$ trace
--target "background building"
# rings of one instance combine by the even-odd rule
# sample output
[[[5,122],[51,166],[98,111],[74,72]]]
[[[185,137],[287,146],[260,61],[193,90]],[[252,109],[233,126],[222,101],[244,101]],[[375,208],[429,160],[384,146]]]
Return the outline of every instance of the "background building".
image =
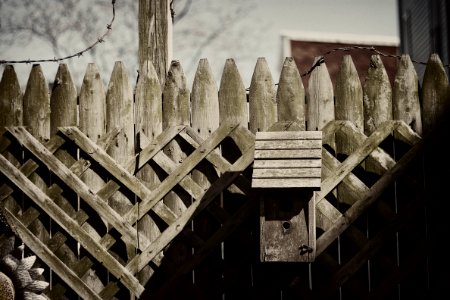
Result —
[[[334,49],[341,48],[351,48],[355,46],[369,47],[373,46],[380,52],[391,55],[399,55],[400,40],[394,36],[364,35],[352,34],[313,32],[291,31],[282,31],[282,38],[283,57],[293,56],[301,74],[305,73],[310,69],[314,62],[315,57],[321,56]],[[349,51],[335,51],[325,56],[325,62],[329,72],[333,85],[344,55],[351,54],[354,63],[360,77],[362,83],[364,82],[370,62],[370,56],[375,53],[366,49],[356,49],[354,48]],[[397,62],[397,59],[390,57],[381,57],[391,82],[394,80]],[[307,75],[303,79],[304,85],[307,86]]]

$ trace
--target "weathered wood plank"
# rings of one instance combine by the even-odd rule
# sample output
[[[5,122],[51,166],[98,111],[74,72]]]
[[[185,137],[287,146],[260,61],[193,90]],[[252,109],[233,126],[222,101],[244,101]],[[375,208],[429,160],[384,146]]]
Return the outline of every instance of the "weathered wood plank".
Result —
[[[31,133],[41,142],[47,141],[50,137],[50,95],[47,82],[43,73],[41,66],[36,64],[32,67],[23,98],[23,124],[29,128]]]
[[[392,120],[392,88],[387,73],[380,56],[378,55],[372,55],[370,66],[363,88],[364,120],[364,133],[368,136],[374,132],[383,122]]]
[[[217,181],[215,181],[202,198],[189,206],[185,212],[160,235],[148,248],[144,250],[140,256],[135,258],[125,266],[130,270],[140,269],[143,267],[149,262],[169,243],[178,235],[187,223],[192,218],[194,214],[198,214],[203,209],[235,179],[241,172],[233,170],[242,170],[249,166],[253,161],[253,147],[250,147],[230,168],[228,172],[220,177]]]
[[[288,140],[290,141],[282,140],[260,140],[258,136],[255,142],[255,149],[259,150],[262,149],[270,150],[283,149],[298,149],[301,151],[305,149],[320,148],[322,147],[322,140]]]
[[[430,55],[427,63],[422,84],[422,114],[423,134],[428,135],[442,122],[441,118],[449,109],[448,98],[449,100],[449,81],[441,60],[438,54],[434,53]]]
[[[107,170],[119,181],[141,198],[147,198],[151,191],[143,185],[138,179],[127,171],[124,167],[119,164],[100,147],[75,127],[65,127],[59,129],[66,137],[75,142],[78,146]]]
[[[0,118],[0,133],[4,132],[3,131],[3,127],[10,126],[17,126],[22,125],[23,121],[23,97],[18,79],[13,65],[6,65],[4,69],[0,83],[0,114],[3,118]]]
[[[255,159],[261,159],[259,158],[265,159],[269,158],[273,159],[282,158],[312,158],[316,159],[321,157],[321,149],[294,149],[296,150],[288,149],[289,150],[283,149],[267,150],[255,149]]]
[[[78,240],[85,249],[103,263],[112,274],[120,280],[132,291],[138,296],[142,293],[144,289],[134,277],[134,276],[119,263],[99,244],[88,234],[78,226],[79,225],[61,209],[45,194],[38,188],[35,187],[33,183],[16,169],[0,155],[0,168],[3,173],[29,197],[34,201],[60,226]]]
[[[284,179],[297,178],[301,177],[302,178],[321,177],[321,168],[320,167],[316,168],[302,168],[298,169],[294,168],[284,169],[254,169],[252,175],[253,179],[258,178],[275,178]]]
[[[299,131],[295,130],[297,131],[272,131],[258,132],[257,134],[258,140],[273,140],[273,139],[277,140],[281,139],[286,140],[320,140],[324,137],[323,136],[321,131]]]
[[[120,128],[120,132],[116,137],[116,142],[106,149],[105,149],[109,156],[114,159],[115,163],[123,167],[134,154],[135,149],[134,140],[134,103],[132,87],[129,82],[128,75],[122,62],[116,61],[114,66],[108,86],[106,97],[106,132],[110,132],[116,128]],[[117,193],[108,199],[108,204],[121,215],[128,211],[132,205],[129,199],[121,193]]]
[[[283,159],[269,160],[259,159],[254,161],[253,167],[254,169],[263,168],[306,168],[321,167],[321,160],[317,159],[293,159],[281,160]]]
[[[63,164],[53,156],[47,149],[43,147],[22,127],[14,127],[7,130],[14,135],[23,145],[35,155],[57,176],[62,180],[94,209],[107,221],[113,225],[118,231],[131,241],[137,240],[137,233],[128,223],[124,222],[121,215],[120,215],[107,205],[104,201],[94,194],[92,190],[85,184]]]
[[[370,189],[365,195],[364,198],[356,202],[347,210],[345,214],[339,216],[328,230],[321,235],[317,241],[317,254],[319,254],[329,246],[336,238],[339,235],[351,224],[369,207],[379,198],[386,188],[396,180],[407,170],[413,160],[416,159],[423,150],[424,142],[419,142],[412,147],[397,163],[397,164],[385,172],[381,177]]]
[[[248,124],[247,97],[245,87],[240,74],[235,63],[234,59],[230,58],[226,60],[223,70],[218,95],[219,107],[220,123],[227,122],[231,124],[239,124],[245,128],[247,128]]]
[[[98,295],[87,286],[71,269],[67,267],[65,263],[58,259],[54,253],[48,248],[37,238],[8,210],[5,210],[5,212],[11,220],[14,220],[14,225],[20,234],[21,238],[28,247],[41,259],[68,284],[78,295],[87,299],[101,299]]]
[[[377,130],[373,133],[361,144],[359,148],[350,155],[340,166],[335,172],[335,176],[326,178],[323,182],[321,186],[321,190],[317,192],[316,199],[316,203],[318,203],[330,192],[336,187],[338,183],[342,181],[348,174],[350,172],[366,158],[373,150],[377,148],[380,143],[396,128],[395,123],[388,121],[380,125]]]
[[[236,129],[238,125],[232,126],[227,124],[223,124],[198,148],[177,168],[177,171],[169,175],[156,189],[152,191],[151,197],[143,199],[140,205],[135,205],[125,216],[125,218],[130,224],[141,218],[143,214],[145,214],[157,203],[166,195],[169,190],[170,190],[185,176],[195,168],[198,163],[217,147],[220,142],[232,131]]]
[[[207,60],[202,58],[200,61],[194,78],[191,96],[192,120],[192,128],[198,132],[203,138],[207,137],[219,127],[219,107],[217,85],[212,74],[212,71]]]
[[[50,136],[50,95],[47,81],[42,70],[41,65],[35,64],[31,70],[23,98],[23,125],[29,128],[31,134],[42,143],[49,140]],[[41,168],[40,172],[36,172],[30,175],[30,180],[38,187],[44,191],[47,189],[50,177],[50,175],[45,169]],[[42,223],[38,218],[31,228],[29,229],[44,242],[48,240],[50,235],[49,232],[50,224],[46,222]]]
[[[256,212],[255,210],[259,203],[258,198],[250,196],[250,200],[241,207],[234,215],[230,217],[226,223],[221,226],[214,234],[194,255],[189,261],[187,261],[173,272],[170,278],[164,282],[160,289],[156,293],[155,295],[158,299],[160,295],[165,293],[166,290],[172,288],[174,281],[180,276],[190,271],[203,261],[217,246],[221,242],[227,238],[231,233],[240,228],[239,226],[250,216]],[[250,182],[247,182],[247,189],[250,189]]]
[[[54,81],[50,101],[50,105],[51,113],[50,117],[51,133],[51,137],[57,133],[58,127],[63,126],[77,126],[77,120],[78,116],[77,109],[77,90],[69,70],[67,64],[60,64],[57,71]]]
[[[164,130],[172,126],[183,125],[190,125],[190,95],[185,75],[179,61],[172,61],[164,87],[162,101],[162,126]],[[164,203],[173,211],[178,215],[186,209],[186,203],[190,200],[181,198],[175,191],[170,191],[163,199]],[[174,161],[178,163],[184,160],[187,156],[177,140],[172,140],[164,149],[164,153]]]
[[[305,91],[301,77],[293,57],[286,57],[282,67],[276,95],[276,100],[278,104],[277,110],[278,116],[278,121],[293,121],[300,125],[299,130],[306,130],[305,119]]]
[[[26,176],[29,177],[33,172],[37,170],[38,166],[38,165],[34,160],[30,159],[24,163],[20,166],[19,170]],[[56,151],[60,146],[64,144],[64,140],[61,137],[57,136],[53,136],[49,141],[44,144],[45,147],[52,153]],[[3,184],[0,188],[0,200],[3,201],[7,197],[13,192],[12,188],[5,184]]]
[[[252,188],[302,188],[321,187],[321,178],[252,178]]]
[[[205,138],[211,135],[218,127],[220,123],[220,117],[217,85],[208,62],[206,59],[200,59],[193,81],[191,99],[191,126],[201,137]],[[219,296],[218,291],[210,288],[221,281],[221,266],[217,265],[220,255],[220,248],[215,254],[208,259],[207,268],[202,268],[195,271],[196,282],[204,287],[205,293],[210,295],[210,297],[215,298]],[[212,183],[218,176],[217,172],[214,167],[208,164],[204,161],[200,161],[192,171],[192,177],[195,182],[205,190],[209,189]],[[191,223],[193,230],[200,238],[205,239],[220,226],[209,214],[202,214]],[[220,148],[213,150],[220,153]],[[196,206],[194,202],[191,206]]]
[[[95,63],[89,63],[86,70],[81,87],[79,96],[80,116],[79,122],[80,130],[85,134],[93,141],[95,142],[106,133],[106,95],[102,80],[97,67]]]
[[[336,120],[346,120],[350,121],[363,132],[364,128],[363,92],[361,82],[356,68],[350,55],[345,55],[336,78],[335,95],[335,114]],[[336,150],[338,154],[349,155],[358,147],[348,140],[349,139],[338,132],[336,134]]]
[[[366,135],[352,123],[345,121],[334,121],[327,124],[333,126],[327,126],[324,128],[324,134],[332,134],[335,128],[336,132],[341,131],[341,133],[345,134],[347,139],[352,143],[359,146],[367,139]],[[384,150],[378,147],[374,151],[369,154],[369,156],[372,160],[371,163],[376,164],[377,168],[383,172],[393,166],[395,162]],[[395,121],[390,121],[394,124],[400,124]],[[325,131],[328,127],[331,132]]]
[[[252,77],[250,86],[249,97],[249,130],[254,133],[261,131],[265,131],[273,124],[277,121],[277,106],[273,79],[266,60],[261,56],[257,61]]]
[[[307,95],[308,99],[307,103],[306,124],[306,130],[311,131],[316,131],[320,130],[330,121],[335,120],[334,103],[334,98],[333,87],[331,79],[325,63],[322,63],[313,70],[308,81]],[[316,57],[313,64],[315,64],[322,57]],[[330,146],[334,147],[334,141],[329,141]]]
[[[420,135],[422,134],[422,120],[419,96],[419,80],[413,64],[409,55],[407,54],[403,54],[399,62],[397,72],[394,81],[392,103],[393,101],[393,120],[402,120],[411,127],[414,131]]]
[[[105,135],[106,131],[106,95],[103,81],[96,64],[94,63],[88,63],[81,86],[79,94],[79,130],[85,134],[91,140],[95,143],[99,141],[99,139]],[[96,193],[104,184],[104,179],[102,179],[101,175],[96,173],[96,169],[95,168],[86,172],[81,176],[81,180],[86,184],[93,193]],[[107,227],[108,223],[104,217],[98,220],[97,228],[103,226]],[[86,203],[81,202],[79,206],[83,207]],[[105,199],[105,205],[107,202]]]

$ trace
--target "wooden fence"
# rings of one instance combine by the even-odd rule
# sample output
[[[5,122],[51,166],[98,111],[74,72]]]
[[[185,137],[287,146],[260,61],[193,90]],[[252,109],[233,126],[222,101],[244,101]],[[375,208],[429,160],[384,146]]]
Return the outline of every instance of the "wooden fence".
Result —
[[[133,89],[121,62],[116,62],[106,90],[95,63],[88,65],[81,87],[77,88],[66,65],[61,64],[50,89],[39,65],[34,65],[23,94],[13,67],[6,65],[0,84],[0,197],[5,213],[29,251],[38,256],[38,264],[45,268],[43,279],[51,283],[45,294],[52,299],[72,299],[77,296],[86,299],[123,299],[131,296],[147,299],[330,299],[398,299],[425,298],[439,291],[440,253],[438,242],[442,224],[435,219],[441,216],[443,179],[436,175],[435,165],[447,166],[448,160],[438,146],[441,137],[446,137],[445,108],[449,93],[447,74],[438,56],[433,53],[428,62],[423,82],[419,82],[410,57],[402,54],[392,87],[380,57],[373,54],[365,82],[361,83],[351,57],[345,55],[334,88],[324,62],[310,73],[306,89],[292,58],[286,58],[276,85],[264,58],[258,58],[248,92],[233,60],[226,61],[219,86],[215,81],[206,59],[201,59],[190,91],[180,63],[173,62],[162,87],[150,62]],[[323,130],[322,185],[315,198],[317,236],[314,263],[261,263],[259,253],[259,194],[250,186],[255,133],[274,129],[281,130]]]

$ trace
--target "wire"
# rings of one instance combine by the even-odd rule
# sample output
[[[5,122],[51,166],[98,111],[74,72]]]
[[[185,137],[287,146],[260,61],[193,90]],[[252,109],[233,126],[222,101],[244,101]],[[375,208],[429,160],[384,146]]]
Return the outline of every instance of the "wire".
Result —
[[[33,60],[29,59],[25,60],[0,60],[0,65],[3,64],[15,64],[24,63],[29,64],[33,63],[52,62],[58,62],[66,60],[72,58],[77,57],[81,57],[84,53],[89,51],[91,50],[99,44],[104,42],[105,38],[109,35],[112,30],[112,25],[115,19],[115,6],[116,0],[112,0],[112,17],[111,22],[106,25],[107,29],[105,33],[99,37],[98,37],[96,41],[85,49],[71,55],[59,58],[45,59],[39,59]]]

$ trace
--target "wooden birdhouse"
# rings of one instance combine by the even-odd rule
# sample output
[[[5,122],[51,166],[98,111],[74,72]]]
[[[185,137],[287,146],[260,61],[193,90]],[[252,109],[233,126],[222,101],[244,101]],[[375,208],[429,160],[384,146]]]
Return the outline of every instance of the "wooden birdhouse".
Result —
[[[260,189],[260,252],[261,261],[310,262],[314,260],[316,235],[314,195],[314,191],[320,189],[321,181],[322,131],[276,131],[272,132],[256,132],[254,161],[252,179],[252,187]]]

